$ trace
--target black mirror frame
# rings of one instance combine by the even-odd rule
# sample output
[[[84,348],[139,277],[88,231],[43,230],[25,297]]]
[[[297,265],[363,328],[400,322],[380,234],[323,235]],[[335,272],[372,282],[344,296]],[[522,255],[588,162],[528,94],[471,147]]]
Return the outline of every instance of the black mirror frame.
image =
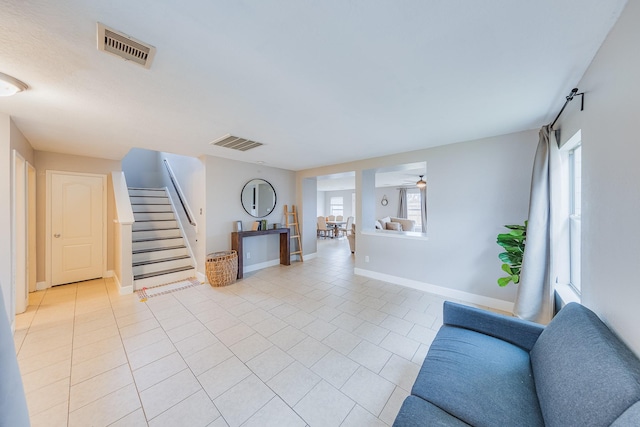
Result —
[[[277,205],[277,193],[274,188],[272,184],[268,181],[264,179],[260,178],[253,178],[248,181],[243,187],[241,191],[240,197],[240,201],[243,208],[247,214],[254,218],[263,218],[267,216],[272,213]],[[246,187],[252,182],[258,180],[259,180],[264,182],[270,186],[274,194],[274,203],[272,209],[266,215],[260,216],[256,216],[250,213],[244,205],[242,196]]]

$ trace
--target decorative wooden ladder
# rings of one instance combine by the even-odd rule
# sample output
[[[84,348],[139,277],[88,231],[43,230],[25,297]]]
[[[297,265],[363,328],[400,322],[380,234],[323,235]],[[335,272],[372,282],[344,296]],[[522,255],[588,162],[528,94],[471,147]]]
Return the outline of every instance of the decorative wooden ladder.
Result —
[[[291,255],[299,255],[300,261],[303,262],[301,239],[299,228],[298,216],[295,204],[291,206],[292,210],[290,213],[288,210],[288,206],[284,204],[285,225],[287,229],[293,226],[293,232],[289,237],[297,239],[297,250],[292,252],[291,251]],[[293,222],[288,221],[290,217],[293,217]]]

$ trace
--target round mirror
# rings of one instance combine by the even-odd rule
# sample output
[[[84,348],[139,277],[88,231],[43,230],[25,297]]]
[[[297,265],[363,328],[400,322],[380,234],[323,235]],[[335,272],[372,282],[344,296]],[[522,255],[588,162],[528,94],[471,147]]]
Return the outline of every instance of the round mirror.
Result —
[[[264,217],[270,214],[276,206],[276,193],[272,185],[268,182],[262,179],[253,179],[245,184],[241,193],[241,202],[244,209],[249,215],[258,218]]]

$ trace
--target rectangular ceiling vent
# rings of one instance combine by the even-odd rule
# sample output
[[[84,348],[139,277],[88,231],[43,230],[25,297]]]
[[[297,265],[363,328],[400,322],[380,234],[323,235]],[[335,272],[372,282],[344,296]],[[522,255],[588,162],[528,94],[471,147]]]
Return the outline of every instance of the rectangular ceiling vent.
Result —
[[[135,63],[149,69],[156,52],[156,48],[150,45],[135,39],[125,34],[110,28],[101,23],[97,23],[97,45],[99,50],[110,53],[121,58]]]
[[[261,143],[257,142],[235,136],[230,135],[226,135],[210,143],[213,145],[233,149],[241,151],[246,151],[264,145]]]

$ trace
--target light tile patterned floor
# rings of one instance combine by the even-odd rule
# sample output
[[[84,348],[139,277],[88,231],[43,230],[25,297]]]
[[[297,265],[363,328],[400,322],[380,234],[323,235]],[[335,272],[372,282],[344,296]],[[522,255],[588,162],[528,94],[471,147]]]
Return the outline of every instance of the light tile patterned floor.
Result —
[[[278,266],[245,275],[245,279],[223,289],[200,286],[157,297],[141,304],[136,295],[119,296],[111,278],[62,286],[31,294],[28,311],[18,316],[15,341],[33,426],[306,426],[390,426],[403,400],[408,394],[432,340],[441,323],[442,299],[430,294],[353,275],[353,261],[346,239],[321,241],[317,258],[286,267]]]

